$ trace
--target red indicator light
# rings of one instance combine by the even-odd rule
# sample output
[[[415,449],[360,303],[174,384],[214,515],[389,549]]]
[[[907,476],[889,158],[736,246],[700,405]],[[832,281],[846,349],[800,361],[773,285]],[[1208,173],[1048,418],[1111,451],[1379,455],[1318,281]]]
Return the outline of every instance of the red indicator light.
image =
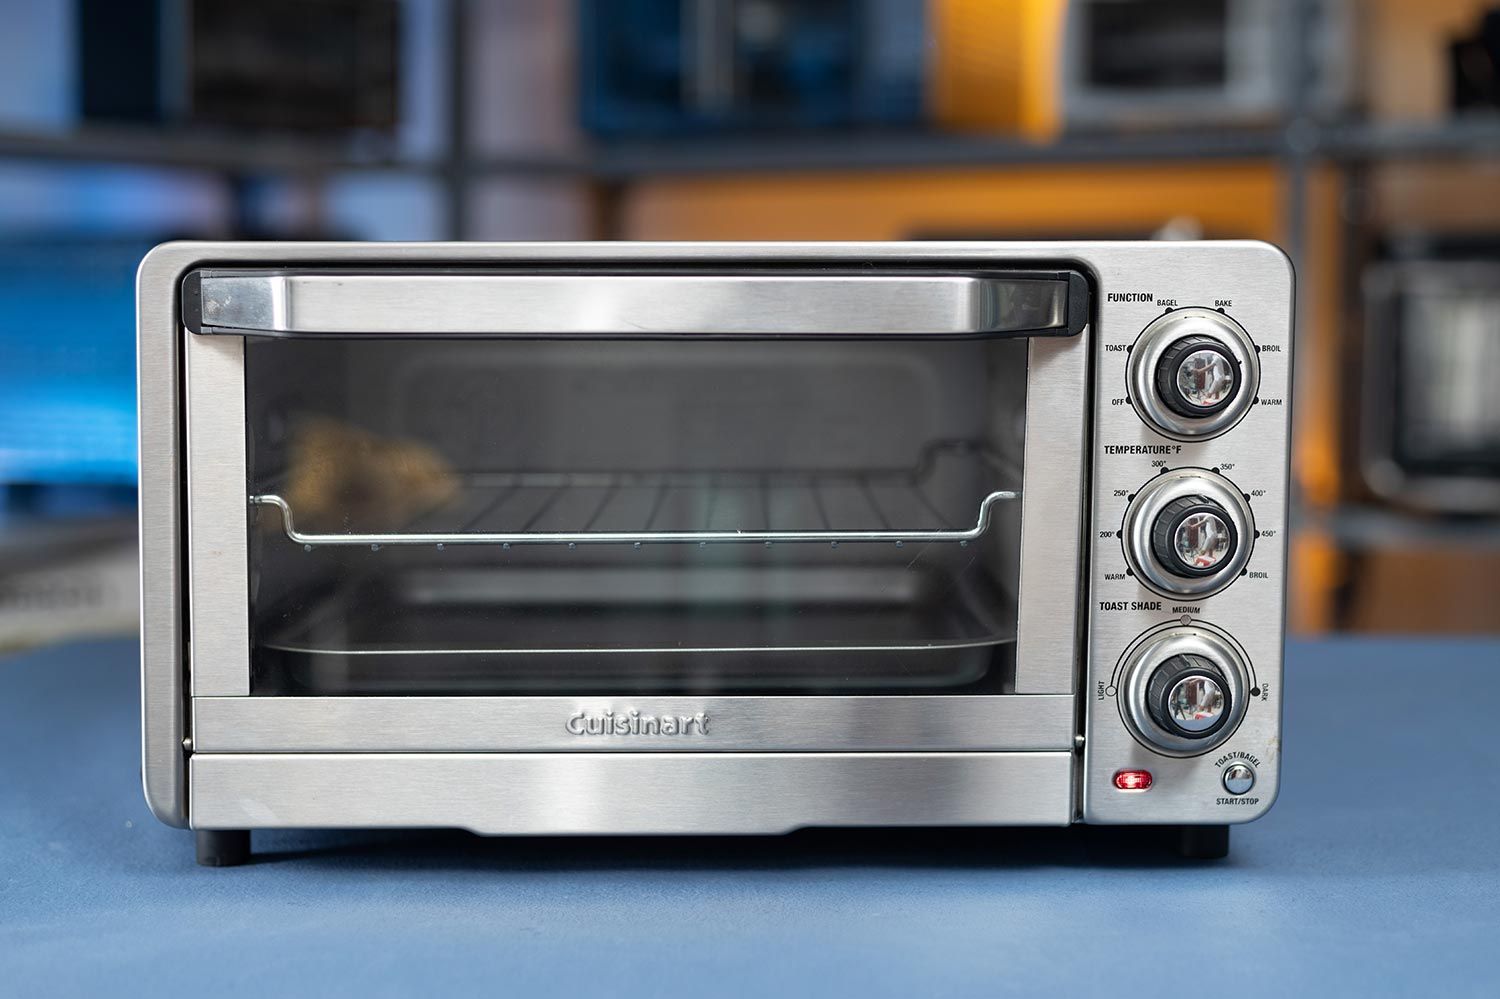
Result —
[[[1148,770],[1132,769],[1118,771],[1114,776],[1114,784],[1119,789],[1129,791],[1146,791],[1152,786],[1153,780],[1152,774]]]

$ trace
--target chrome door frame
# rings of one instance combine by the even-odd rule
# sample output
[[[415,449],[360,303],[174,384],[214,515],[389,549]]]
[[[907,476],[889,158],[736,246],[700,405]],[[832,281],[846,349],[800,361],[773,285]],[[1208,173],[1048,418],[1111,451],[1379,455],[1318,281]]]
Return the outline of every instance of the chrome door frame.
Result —
[[[317,698],[331,712],[312,715],[291,700],[249,697],[248,586],[244,442],[243,337],[189,334],[179,312],[179,285],[186,272],[202,266],[413,266],[422,264],[679,262],[793,266],[877,260],[898,264],[1065,266],[1091,271],[1086,244],[927,243],[631,244],[374,244],[172,243],[156,248],[143,262],[138,279],[140,347],[143,607],[142,630],[144,781],[153,811],[166,822],[186,823],[185,753],[215,748],[247,753],[305,750],[380,753],[414,748],[403,732],[438,733],[445,717],[463,717],[483,735],[454,740],[452,727],[421,750],[555,751],[566,722],[583,702],[628,711],[674,699],[581,698],[509,698],[398,698]],[[1030,340],[1015,693],[977,697],[879,696],[691,699],[732,737],[650,747],[631,738],[620,749],[739,751],[1004,750],[1073,751],[1076,734],[1074,695],[1083,656],[1078,616],[1084,591],[1082,533],[1088,517],[1086,461],[1090,412],[1091,325],[1075,338],[1037,337]],[[570,747],[582,754],[602,748],[585,740]],[[537,729],[546,714],[557,727],[551,735]],[[178,395],[178,367],[183,370],[185,398]],[[183,511],[182,476],[191,497]],[[532,721],[517,725],[520,709]]]

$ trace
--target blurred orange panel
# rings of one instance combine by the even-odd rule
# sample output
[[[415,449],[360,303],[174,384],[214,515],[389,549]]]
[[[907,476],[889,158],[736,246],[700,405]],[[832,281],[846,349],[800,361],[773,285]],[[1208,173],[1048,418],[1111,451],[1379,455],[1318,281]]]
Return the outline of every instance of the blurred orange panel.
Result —
[[[1346,578],[1343,599],[1349,609],[1341,623],[1355,631],[1487,634],[1497,632],[1495,579],[1500,575],[1500,553],[1445,549],[1441,550],[1386,550],[1367,553],[1353,561]]]
[[[625,239],[898,239],[929,235],[1008,237],[1142,235],[1170,220],[1187,217],[1197,222],[1207,236],[1276,239],[1280,234],[1281,189],[1275,169],[1268,163],[1223,162],[1202,164],[1073,165],[1038,168],[940,170],[668,178],[641,181],[626,191],[622,214]]]
[[[931,0],[929,13],[933,44],[930,72],[930,114],[939,127],[954,131],[976,131],[1015,134],[1041,139],[1053,137],[1060,128],[1057,61],[1065,0]]]
[[[1310,531],[1303,531],[1294,536],[1289,547],[1289,583],[1287,601],[1287,626],[1289,633],[1302,635],[1330,631],[1335,625],[1335,594],[1343,578],[1344,562],[1342,554],[1334,542],[1326,535]]]
[[[1344,452],[1341,421],[1344,368],[1340,360],[1347,316],[1341,293],[1344,227],[1339,213],[1344,184],[1335,169],[1314,169],[1309,179],[1304,238],[1307,242],[1296,280],[1303,303],[1296,360],[1296,406],[1293,425],[1293,471],[1303,502],[1316,507],[1331,507],[1342,498],[1341,470]]]

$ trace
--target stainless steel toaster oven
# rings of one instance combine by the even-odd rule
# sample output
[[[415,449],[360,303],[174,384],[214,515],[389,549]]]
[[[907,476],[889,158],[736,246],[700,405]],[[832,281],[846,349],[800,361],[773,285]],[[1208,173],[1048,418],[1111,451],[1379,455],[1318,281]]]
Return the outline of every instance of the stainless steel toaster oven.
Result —
[[[1285,116],[1305,112],[1331,117],[1348,108],[1355,94],[1359,4],[1349,0],[1068,0],[1057,76],[1067,125],[1071,129],[1118,129],[1123,126],[1270,125]],[[1301,84],[1298,46],[1305,46],[1308,80]],[[1295,94],[1305,85],[1308,106],[1299,110]]]
[[[1171,827],[1186,853],[1223,854],[1229,825],[1261,816],[1278,794],[1293,273],[1281,252],[1263,243],[933,243],[171,244],[152,250],[138,274],[143,742],[145,795],[162,821],[197,830],[200,862],[230,864],[247,856],[250,830],[277,827],[459,827],[486,834],[777,833],[810,826],[1151,824]]]

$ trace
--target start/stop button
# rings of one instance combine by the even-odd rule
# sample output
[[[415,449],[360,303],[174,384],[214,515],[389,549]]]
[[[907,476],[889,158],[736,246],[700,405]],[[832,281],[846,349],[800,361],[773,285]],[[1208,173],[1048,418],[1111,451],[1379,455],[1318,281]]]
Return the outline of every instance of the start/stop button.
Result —
[[[1248,764],[1241,762],[1235,762],[1224,768],[1222,776],[1223,788],[1231,795],[1241,795],[1250,791],[1254,786],[1256,779],[1255,769]]]

